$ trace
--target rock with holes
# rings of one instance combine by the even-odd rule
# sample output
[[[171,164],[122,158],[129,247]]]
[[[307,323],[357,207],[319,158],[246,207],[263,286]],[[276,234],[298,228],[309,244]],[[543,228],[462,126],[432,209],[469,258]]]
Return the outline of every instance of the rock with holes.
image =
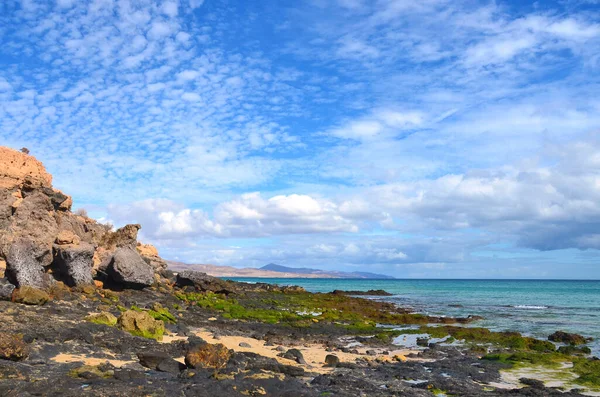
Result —
[[[92,271],[93,265],[94,247],[88,244],[77,246],[55,246],[55,256],[53,265],[58,275],[62,277],[67,285],[72,286],[84,286],[93,284]]]

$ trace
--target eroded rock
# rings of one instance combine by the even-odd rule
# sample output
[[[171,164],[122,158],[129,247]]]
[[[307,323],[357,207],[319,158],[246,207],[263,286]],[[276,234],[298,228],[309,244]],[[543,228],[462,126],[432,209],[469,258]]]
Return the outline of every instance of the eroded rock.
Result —
[[[164,321],[156,320],[146,312],[142,311],[127,310],[119,317],[118,322],[119,326],[124,330],[134,335],[158,340],[162,339],[165,330]]]
[[[24,341],[22,335],[11,334],[9,333],[0,332],[0,359],[15,361],[21,360],[25,358],[29,355],[29,349],[27,345]]]

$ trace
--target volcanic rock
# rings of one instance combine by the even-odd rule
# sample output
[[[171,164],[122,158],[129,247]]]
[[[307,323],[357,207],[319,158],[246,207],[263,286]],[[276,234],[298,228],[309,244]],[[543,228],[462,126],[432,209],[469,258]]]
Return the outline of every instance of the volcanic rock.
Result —
[[[192,347],[187,353],[185,357],[185,363],[188,367],[195,368],[210,368],[219,369],[225,366],[231,356],[231,352],[222,344],[213,344],[206,343]]]
[[[18,361],[26,358],[29,354],[29,350],[27,344],[23,340],[23,335],[18,335],[0,332],[0,359],[10,360],[14,361]]]
[[[15,286],[5,279],[0,279],[0,300],[11,300],[12,298],[13,291],[15,290]]]
[[[156,320],[146,312],[141,311],[127,310],[119,317],[118,322],[119,326],[124,330],[134,335],[148,338],[161,339],[165,329],[164,322],[160,320]]]
[[[130,287],[137,288],[149,286],[154,282],[154,272],[151,266],[146,263],[134,249],[125,247],[117,249],[108,263],[106,272],[111,279],[116,282],[125,286]]]
[[[235,288],[227,281],[211,276],[201,272],[189,270],[185,270],[177,274],[176,284],[181,287],[186,286],[194,286],[197,290],[228,294],[229,293],[234,292]]]
[[[55,248],[55,256],[53,264],[58,274],[63,277],[67,285],[72,286],[81,286],[93,284],[92,272],[94,249],[92,245],[70,246],[57,246]]]
[[[27,286],[35,287],[41,289],[48,287],[49,283],[44,271],[45,258],[48,254],[49,250],[44,246],[38,245],[27,239],[20,239],[11,245],[7,259],[7,264],[6,275],[9,280],[18,287]]]
[[[46,303],[50,298],[48,294],[44,291],[33,287],[28,286],[24,286],[14,290],[12,297],[13,301],[19,303],[30,305],[42,305]]]

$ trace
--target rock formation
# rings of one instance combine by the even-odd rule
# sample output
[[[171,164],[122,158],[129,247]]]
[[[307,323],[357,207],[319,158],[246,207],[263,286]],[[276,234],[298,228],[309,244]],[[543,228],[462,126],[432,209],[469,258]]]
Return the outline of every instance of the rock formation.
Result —
[[[0,293],[1,299],[9,299],[15,288],[31,287],[41,291],[51,288],[56,279],[72,287],[77,287],[94,284],[94,278],[100,278],[125,287],[147,287],[155,281],[155,273],[165,274],[166,263],[159,255],[155,247],[139,243],[136,238],[141,225],[133,224],[113,231],[111,226],[102,224],[86,216],[71,212],[72,198],[52,187],[52,177],[46,170],[42,163],[27,153],[0,147]],[[2,281],[1,277],[6,277],[8,281]]]

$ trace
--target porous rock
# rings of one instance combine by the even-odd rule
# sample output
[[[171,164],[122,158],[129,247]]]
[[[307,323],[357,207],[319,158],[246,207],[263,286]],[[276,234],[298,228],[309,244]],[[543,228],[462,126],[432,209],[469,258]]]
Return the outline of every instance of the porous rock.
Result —
[[[29,286],[41,289],[48,287],[48,278],[45,274],[44,269],[44,259],[47,255],[49,250],[45,246],[41,246],[27,239],[19,239],[11,245],[7,259],[6,275],[9,280],[18,287]]]
[[[65,281],[68,286],[84,286],[93,284],[92,271],[93,263],[94,247],[88,244],[77,246],[55,246],[55,256],[53,264],[57,272]]]

